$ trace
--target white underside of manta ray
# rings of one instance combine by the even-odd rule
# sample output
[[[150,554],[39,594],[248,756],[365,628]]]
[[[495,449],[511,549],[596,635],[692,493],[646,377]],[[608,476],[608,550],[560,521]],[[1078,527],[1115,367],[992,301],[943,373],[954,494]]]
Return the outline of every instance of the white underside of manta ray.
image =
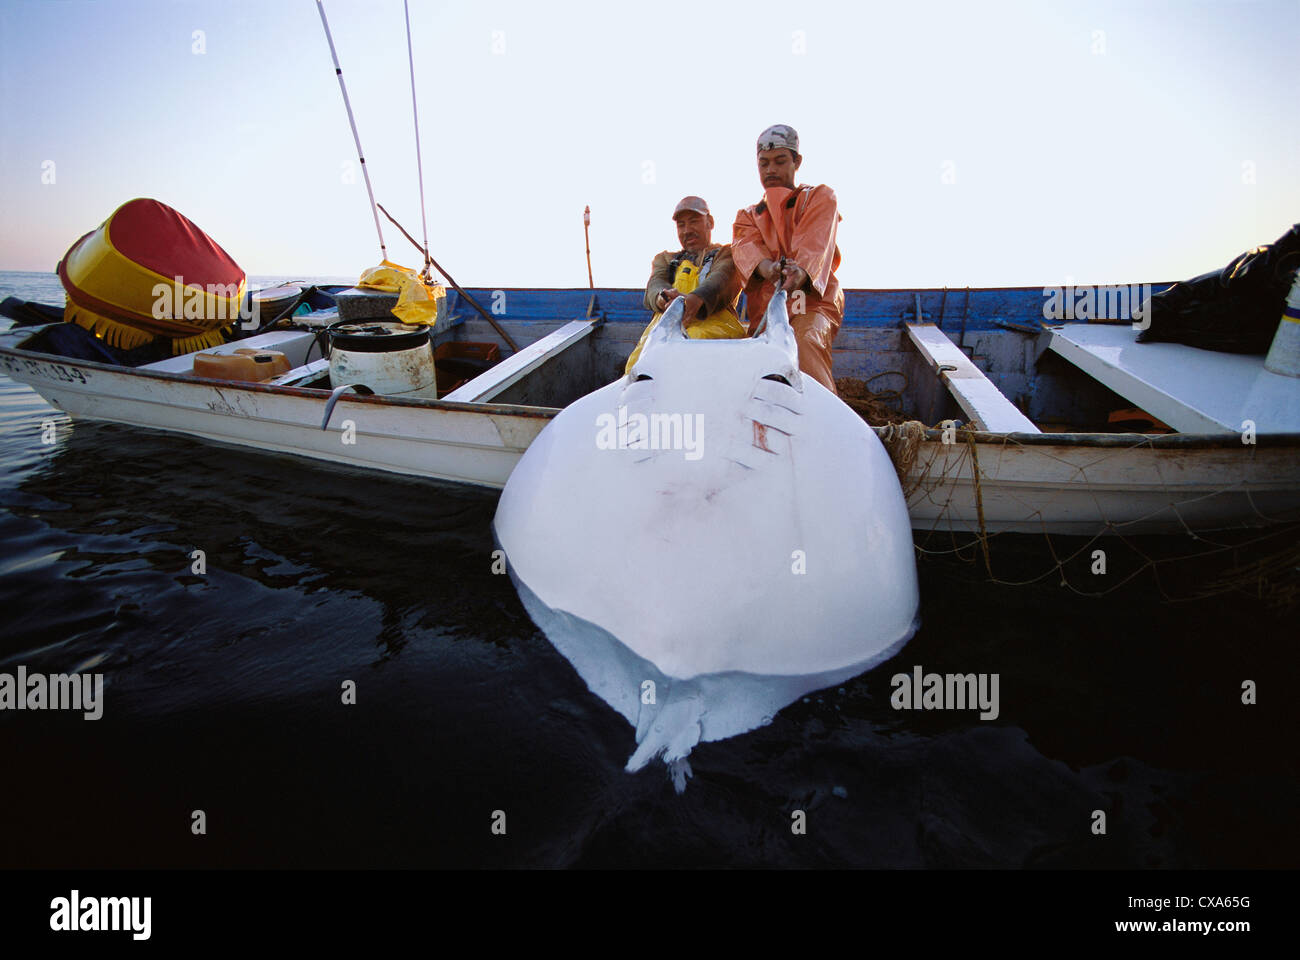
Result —
[[[783,292],[768,307],[765,332],[749,340],[688,340],[681,329],[682,297],[673,302],[653,332],[629,374],[567,406],[534,441],[516,467],[500,499],[493,527],[527,612],[590,687],[635,726],[638,746],[626,766],[630,772],[661,756],[680,792],[690,771],[685,759],[697,742],[725,739],[769,722],[777,711],[805,694],[844,681],[893,656],[916,631],[918,592],[909,516],[892,464],[875,433],[837,397],[798,370],[796,340],[787,318]]]

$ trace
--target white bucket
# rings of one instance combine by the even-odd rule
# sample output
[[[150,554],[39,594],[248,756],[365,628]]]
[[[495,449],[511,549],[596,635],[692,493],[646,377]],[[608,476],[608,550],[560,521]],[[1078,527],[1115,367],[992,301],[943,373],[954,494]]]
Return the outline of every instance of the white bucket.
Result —
[[[362,384],[378,395],[437,399],[437,389],[434,356],[430,339],[430,328],[426,325],[413,326],[394,320],[346,321],[331,325],[330,380],[333,387],[351,384]]]
[[[1286,302],[1280,323],[1265,361],[1265,369],[1273,373],[1300,378],[1300,270],[1298,270]]]

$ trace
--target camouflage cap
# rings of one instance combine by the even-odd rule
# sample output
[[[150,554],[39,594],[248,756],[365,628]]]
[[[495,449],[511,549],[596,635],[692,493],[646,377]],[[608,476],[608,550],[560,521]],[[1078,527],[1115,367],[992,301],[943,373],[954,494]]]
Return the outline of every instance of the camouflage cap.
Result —
[[[783,124],[776,124],[763,131],[758,140],[757,147],[758,152],[766,150],[782,148],[790,149],[795,155],[799,155],[799,139],[797,133],[791,126]]]

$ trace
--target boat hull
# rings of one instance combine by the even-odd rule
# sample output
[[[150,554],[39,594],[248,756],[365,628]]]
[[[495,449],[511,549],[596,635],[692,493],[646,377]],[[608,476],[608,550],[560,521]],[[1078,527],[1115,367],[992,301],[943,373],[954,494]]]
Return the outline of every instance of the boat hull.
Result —
[[[502,487],[522,453],[550,419],[550,410],[496,404],[489,410],[430,400],[343,395],[334,410],[327,430],[320,429],[329,395],[326,391],[229,381],[201,380],[182,375],[129,369],[0,349],[0,372],[31,386],[52,405],[72,416],[177,432],[203,439],[376,470],[495,488]]]
[[[914,531],[1051,533],[1067,535],[1168,534],[1257,526],[1300,520],[1300,435],[1261,435],[1248,444],[1236,436],[957,433],[945,444],[940,430],[929,430],[903,482]],[[224,381],[197,381],[191,376],[70,359],[0,346],[0,372],[28,385],[69,416],[172,431],[204,439],[353,466],[501,489],[522,454],[558,410],[552,407],[350,396],[341,397],[327,432],[320,429],[328,393],[318,390]],[[355,442],[344,443],[345,422],[353,421]]]
[[[1243,445],[1239,438],[1211,436],[959,434],[955,442],[945,443],[937,436],[922,443],[904,484],[914,529],[979,533],[1044,533],[1079,536],[1173,534],[1300,521],[1300,436],[1258,438],[1255,444]]]

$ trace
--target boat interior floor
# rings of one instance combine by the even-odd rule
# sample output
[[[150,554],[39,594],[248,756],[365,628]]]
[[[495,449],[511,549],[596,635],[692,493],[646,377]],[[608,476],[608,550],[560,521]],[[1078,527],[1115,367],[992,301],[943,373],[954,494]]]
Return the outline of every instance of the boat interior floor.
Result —
[[[934,428],[948,420],[990,432],[1039,433],[1171,433],[1181,424],[1141,393],[1125,387],[1142,372],[1118,371],[1096,356],[1110,343],[1074,353],[1058,333],[1029,338],[1016,331],[979,332],[962,349],[930,324],[910,324],[896,329],[844,327],[835,344],[835,371],[842,398],[874,426],[914,419]],[[511,354],[486,322],[469,319],[434,337],[440,399],[474,403],[496,403],[561,408],[618,377],[642,327],[632,324],[592,324],[584,320],[504,323],[521,348]],[[184,375],[194,371],[193,354],[162,357],[154,344],[134,351],[116,350],[75,324],[56,322],[15,327],[0,334],[0,345],[56,356]],[[330,389],[327,335],[318,323],[305,329],[279,329],[246,337],[203,351],[222,355],[250,349],[283,353],[291,369],[265,383],[326,391]],[[1202,384],[1227,363],[1253,370],[1262,360],[1230,357],[1223,362],[1203,357]],[[1075,337],[1121,336],[1105,329],[1082,332]],[[1179,397],[1187,403],[1189,386]]]

